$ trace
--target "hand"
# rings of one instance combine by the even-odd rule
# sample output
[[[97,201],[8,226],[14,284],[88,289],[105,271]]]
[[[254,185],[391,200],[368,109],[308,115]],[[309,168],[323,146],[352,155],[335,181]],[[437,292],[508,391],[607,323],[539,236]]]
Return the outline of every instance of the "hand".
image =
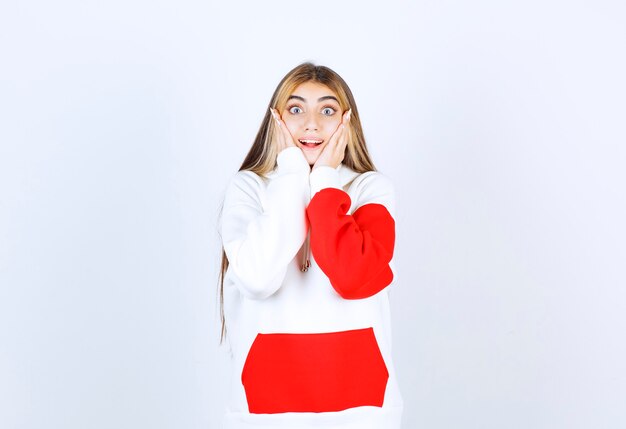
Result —
[[[270,107],[270,111],[276,123],[278,131],[278,154],[284,149],[290,147],[298,147],[295,142],[295,140],[277,111]]]
[[[345,155],[345,151],[349,140],[350,134],[349,122],[351,117],[351,108],[343,116],[342,121],[331,137],[328,143],[313,166],[314,169],[320,166],[329,166],[333,168],[337,168],[343,160]]]

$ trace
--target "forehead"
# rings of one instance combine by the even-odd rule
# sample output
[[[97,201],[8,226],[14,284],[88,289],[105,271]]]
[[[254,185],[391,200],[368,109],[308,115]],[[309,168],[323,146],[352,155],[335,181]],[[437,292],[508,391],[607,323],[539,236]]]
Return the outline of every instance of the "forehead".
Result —
[[[295,88],[289,98],[295,98],[304,99],[308,103],[317,103],[320,98],[324,98],[320,102],[332,99],[338,100],[337,94],[325,85],[318,82],[310,81],[299,85]]]

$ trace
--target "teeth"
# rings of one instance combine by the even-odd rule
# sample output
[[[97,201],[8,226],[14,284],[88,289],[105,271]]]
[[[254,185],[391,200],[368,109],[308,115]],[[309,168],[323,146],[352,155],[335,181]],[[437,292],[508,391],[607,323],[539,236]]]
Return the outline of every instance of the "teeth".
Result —
[[[302,143],[317,144],[321,144],[322,142],[323,141],[313,140],[298,140]]]

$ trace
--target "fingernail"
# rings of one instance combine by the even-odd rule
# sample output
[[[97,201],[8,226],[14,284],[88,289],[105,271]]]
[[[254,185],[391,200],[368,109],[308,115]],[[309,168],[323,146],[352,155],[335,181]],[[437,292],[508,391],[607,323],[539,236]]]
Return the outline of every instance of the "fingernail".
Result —
[[[277,125],[280,126],[280,124],[277,117],[276,116],[273,110],[270,109],[270,111]]]

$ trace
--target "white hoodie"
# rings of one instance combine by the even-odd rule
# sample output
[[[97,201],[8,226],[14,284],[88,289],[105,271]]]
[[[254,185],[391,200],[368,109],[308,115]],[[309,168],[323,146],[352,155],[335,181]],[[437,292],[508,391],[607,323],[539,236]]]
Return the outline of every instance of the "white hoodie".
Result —
[[[227,186],[221,221],[221,234],[229,265],[224,280],[224,301],[227,335],[234,361],[229,404],[223,420],[223,429],[265,428],[387,429],[400,429],[403,402],[397,383],[391,353],[391,334],[388,291],[393,284],[395,227],[394,189],[390,180],[379,172],[357,173],[343,164],[335,168],[324,166],[311,170],[300,148],[290,147],[281,151],[277,158],[277,168],[265,180],[250,171],[238,171]],[[308,259],[311,266],[304,272],[301,264]]]

